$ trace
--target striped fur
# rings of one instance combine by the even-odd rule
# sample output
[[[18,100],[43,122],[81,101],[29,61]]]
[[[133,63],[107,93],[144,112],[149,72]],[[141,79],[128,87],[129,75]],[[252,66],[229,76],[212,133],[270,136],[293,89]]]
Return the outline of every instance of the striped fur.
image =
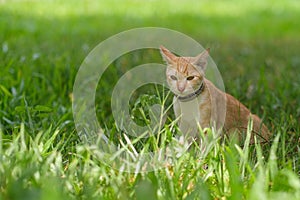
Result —
[[[214,84],[205,78],[205,72],[209,55],[209,50],[207,50],[195,57],[177,57],[167,49],[162,46],[160,48],[162,57],[167,62],[167,72],[166,70],[167,81],[171,91],[175,94],[173,101],[173,106],[176,117],[180,118],[179,126],[182,132],[185,133],[192,134],[192,138],[197,136],[199,124],[201,128],[210,127],[214,125],[228,136],[234,135],[232,134],[236,132],[241,143],[246,137],[246,131],[250,117],[253,121],[253,129],[250,141],[252,144],[254,141],[254,135],[256,134],[258,139],[262,142],[268,141],[270,137],[270,133],[259,117],[253,114],[240,102],[232,96],[219,90]],[[204,88],[200,95],[197,98],[187,102],[180,102],[177,97],[189,95],[198,89],[203,82]]]

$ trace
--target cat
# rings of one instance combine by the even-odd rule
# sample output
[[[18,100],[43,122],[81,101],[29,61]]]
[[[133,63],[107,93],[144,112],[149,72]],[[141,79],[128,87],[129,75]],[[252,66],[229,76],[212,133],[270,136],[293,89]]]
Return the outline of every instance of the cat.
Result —
[[[212,82],[205,78],[205,73],[208,61],[209,53],[209,48],[195,57],[179,57],[170,52],[166,47],[160,45],[160,51],[163,59],[167,65],[166,75],[169,88],[174,93],[173,104],[173,108],[175,115],[179,120],[179,128],[182,133],[188,134],[195,139],[199,133],[199,126],[202,129],[214,126],[218,130],[229,137],[233,135],[237,134],[239,142],[243,142],[246,137],[247,128],[250,118],[254,122],[250,139],[250,143],[254,144],[254,134],[260,142],[268,142],[271,134],[266,126],[258,116],[251,113],[248,108],[232,96],[218,89]]]

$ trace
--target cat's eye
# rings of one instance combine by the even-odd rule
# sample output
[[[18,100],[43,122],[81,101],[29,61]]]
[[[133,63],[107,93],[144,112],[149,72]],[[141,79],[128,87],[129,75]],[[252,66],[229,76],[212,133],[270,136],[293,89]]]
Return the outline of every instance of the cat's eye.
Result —
[[[196,76],[188,76],[186,79],[189,81],[193,80],[195,77]]]
[[[173,75],[172,75],[169,77],[173,80],[177,80],[177,77]]]

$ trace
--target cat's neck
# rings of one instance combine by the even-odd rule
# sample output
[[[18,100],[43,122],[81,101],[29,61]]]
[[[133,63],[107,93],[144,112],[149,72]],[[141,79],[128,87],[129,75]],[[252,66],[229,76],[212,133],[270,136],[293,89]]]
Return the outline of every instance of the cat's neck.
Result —
[[[204,90],[205,85],[204,82],[205,81],[203,81],[198,89],[192,93],[185,96],[180,96],[176,95],[176,97],[177,97],[179,101],[184,102],[192,101],[193,100],[199,96]]]

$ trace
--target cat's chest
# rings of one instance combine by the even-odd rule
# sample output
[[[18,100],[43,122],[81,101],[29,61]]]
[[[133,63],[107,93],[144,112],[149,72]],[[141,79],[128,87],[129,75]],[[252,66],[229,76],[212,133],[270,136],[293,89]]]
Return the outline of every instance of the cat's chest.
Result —
[[[179,101],[176,97],[174,97],[173,102],[174,103],[173,106],[174,112],[176,116],[176,118],[178,118],[181,120],[179,121],[192,122],[199,122],[201,118],[201,112],[199,106],[200,102],[201,104],[201,99],[197,98],[194,99],[190,101],[184,102]]]

